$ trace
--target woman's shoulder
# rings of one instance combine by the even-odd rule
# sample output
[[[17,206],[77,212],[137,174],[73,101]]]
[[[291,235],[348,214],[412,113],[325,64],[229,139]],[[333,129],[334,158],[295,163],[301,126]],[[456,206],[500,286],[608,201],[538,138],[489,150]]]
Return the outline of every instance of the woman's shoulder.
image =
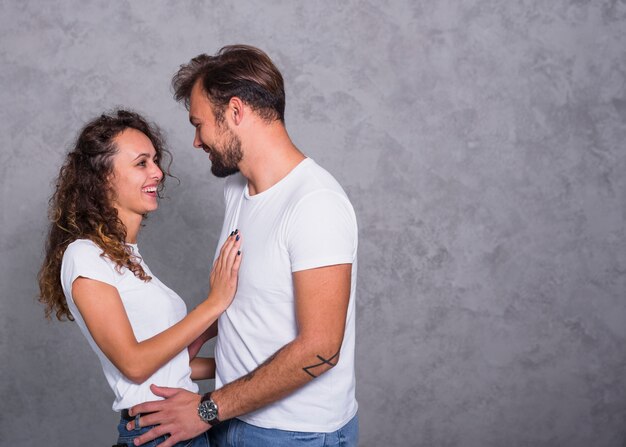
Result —
[[[101,248],[96,244],[92,241],[88,239],[77,239],[68,245],[66,249],[64,254],[64,258],[70,257],[91,256],[100,256],[103,252]]]
[[[61,267],[61,279],[65,291],[71,290],[72,284],[77,277],[81,276],[110,284],[115,286],[119,275],[116,275],[115,266],[109,259],[102,255],[103,251],[97,244],[90,240],[82,239],[71,242],[64,252]]]

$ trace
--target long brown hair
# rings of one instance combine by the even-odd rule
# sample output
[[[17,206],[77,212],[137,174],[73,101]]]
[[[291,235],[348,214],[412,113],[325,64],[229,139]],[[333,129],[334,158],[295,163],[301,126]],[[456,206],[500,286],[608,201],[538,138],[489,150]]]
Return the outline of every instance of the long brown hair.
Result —
[[[74,320],[69,310],[62,288],[60,276],[63,255],[68,245],[78,239],[90,239],[102,249],[104,255],[116,264],[118,271],[126,267],[137,277],[147,282],[152,278],[145,272],[126,244],[126,228],[118,217],[117,211],[111,203],[111,187],[109,179],[113,171],[113,157],[117,152],[115,137],[128,128],[136,129],[148,137],[156,150],[156,162],[164,173],[168,175],[172,157],[165,147],[164,140],[158,128],[137,113],[125,110],[118,110],[104,114],[88,123],[81,131],[72,150],[68,153],[57,178],[54,192],[49,202],[49,215],[50,223],[45,251],[45,258],[38,276],[40,292],[39,301],[45,305],[46,319],[54,312],[59,320],[67,319]],[[168,156],[169,162],[166,170],[162,168],[164,154]],[[164,185],[163,180],[158,189],[160,198]]]

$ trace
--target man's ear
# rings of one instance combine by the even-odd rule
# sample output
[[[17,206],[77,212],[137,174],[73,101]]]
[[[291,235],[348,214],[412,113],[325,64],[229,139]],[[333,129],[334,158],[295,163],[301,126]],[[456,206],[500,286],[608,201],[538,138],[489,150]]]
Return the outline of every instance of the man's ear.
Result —
[[[239,125],[244,118],[244,116],[247,112],[245,110],[244,103],[239,97],[233,96],[229,101],[228,108],[228,112],[229,117],[235,125]]]

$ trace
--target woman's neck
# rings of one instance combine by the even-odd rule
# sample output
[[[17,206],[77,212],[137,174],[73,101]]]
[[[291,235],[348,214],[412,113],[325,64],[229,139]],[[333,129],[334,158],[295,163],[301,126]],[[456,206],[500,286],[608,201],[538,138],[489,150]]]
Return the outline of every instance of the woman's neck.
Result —
[[[133,213],[127,213],[121,212],[118,208],[118,216],[121,221],[126,229],[126,238],[125,242],[133,244],[137,243],[137,236],[141,227],[141,223],[143,219],[143,216]]]

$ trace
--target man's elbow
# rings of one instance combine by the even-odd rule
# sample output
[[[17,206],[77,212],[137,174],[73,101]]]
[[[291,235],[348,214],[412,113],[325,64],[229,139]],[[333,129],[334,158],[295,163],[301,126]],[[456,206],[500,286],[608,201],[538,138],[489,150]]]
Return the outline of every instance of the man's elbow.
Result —
[[[333,368],[338,364],[340,358],[341,342],[334,341],[336,342],[328,342],[318,346],[311,351],[311,361],[303,368],[304,372],[314,378],[318,377]]]

